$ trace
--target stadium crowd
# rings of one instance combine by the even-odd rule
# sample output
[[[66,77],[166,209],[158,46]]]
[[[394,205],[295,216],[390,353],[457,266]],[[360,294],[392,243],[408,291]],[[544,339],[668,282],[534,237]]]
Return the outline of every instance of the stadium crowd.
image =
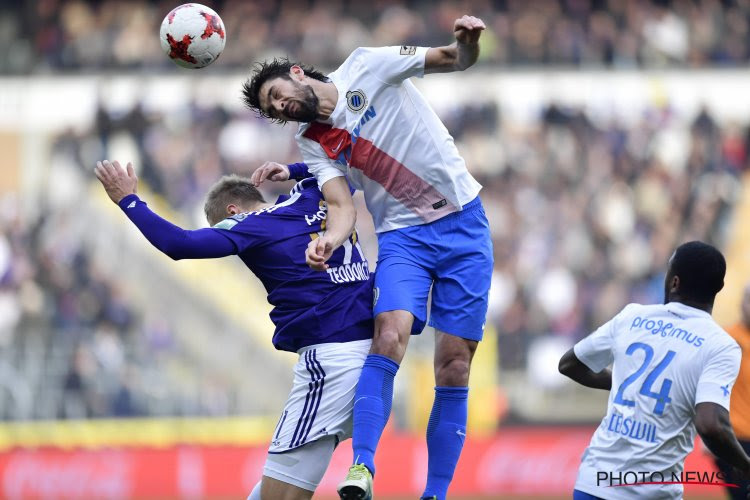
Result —
[[[230,391],[212,374],[205,371],[175,333],[175,325],[155,307],[142,307],[124,286],[121,270],[84,240],[82,233],[103,231],[80,213],[82,204],[44,204],[34,217],[19,209],[23,204],[13,195],[0,197],[0,375],[0,419],[33,419],[130,417],[144,415],[223,415],[228,413],[227,395]],[[59,141],[53,154],[65,154],[68,143]],[[185,377],[185,372],[194,372],[196,377]]]
[[[222,15],[230,42],[214,68],[241,68],[269,54],[287,53],[325,68],[333,68],[356,47],[404,44],[429,46],[444,44],[456,18],[469,11],[487,23],[480,64],[509,65],[555,65],[622,68],[678,66],[689,67],[746,65],[750,52],[748,30],[750,2],[742,0],[703,0],[681,1],[657,0],[484,0],[474,1],[380,0],[364,2],[349,0],[227,0],[204,2]],[[179,2],[44,0],[36,2],[12,2],[0,12],[0,68],[3,73],[22,73],[64,70],[151,69],[168,66],[154,36],[163,17]]]
[[[662,270],[676,242],[694,238],[721,244],[738,188],[737,177],[748,165],[748,129],[728,124],[720,126],[705,109],[686,128],[665,108],[646,109],[637,125],[628,129],[616,123],[596,125],[581,110],[549,105],[533,127],[519,127],[505,119],[494,101],[457,107],[443,117],[474,175],[484,186],[482,195],[491,223],[496,252],[489,320],[497,330],[501,370],[524,369],[530,342],[544,336],[566,336],[571,342],[585,335],[631,301],[658,302],[662,297]],[[2,315],[5,321],[41,321],[52,345],[61,344],[69,362],[63,389],[75,397],[58,410],[60,415],[126,415],[146,411],[135,403],[147,399],[131,392],[148,389],[132,376],[133,367],[161,369],[154,353],[176,350],[168,325],[136,316],[114,280],[92,264],[87,252],[65,237],[67,221],[64,214],[22,224],[7,213],[2,223],[3,293],[0,306],[15,312]],[[57,138],[52,153],[86,169],[97,159],[86,155],[107,155],[109,143],[126,135],[140,147],[140,179],[182,212],[194,214],[194,226],[204,225],[200,215],[205,190],[224,172],[249,173],[264,160],[296,161],[290,139],[269,159],[266,149],[240,158],[234,138],[237,126],[251,137],[262,137],[269,124],[251,115],[192,105],[182,113],[180,127],[158,115],[147,116],[137,105],[129,113],[113,116],[101,107],[94,125],[87,133],[64,132]],[[197,400],[171,404],[171,412],[212,413]],[[287,187],[267,184],[265,191],[271,198]],[[15,325],[5,325],[3,339],[10,339]]]
[[[747,169],[750,132],[745,124],[719,122],[706,108],[687,122],[665,103],[648,106],[635,124],[594,121],[583,109],[549,103],[533,123],[519,124],[492,99],[443,109],[440,116],[455,138],[472,174],[484,185],[482,196],[492,228],[496,256],[488,320],[497,330],[501,370],[523,370],[529,347],[536,338],[561,335],[571,342],[584,336],[630,301],[651,302],[662,300],[662,273],[670,252],[681,240],[700,239],[721,246],[738,192],[737,176]],[[488,23],[481,62],[485,67],[559,65],[626,68],[746,66],[750,54],[749,1],[696,0],[688,2],[605,0],[430,2],[293,0],[273,2],[230,0],[210,3],[223,16],[229,36],[242,42],[229,44],[215,67],[246,70],[247,62],[286,52],[324,68],[332,68],[357,45],[405,44],[443,44],[457,15],[470,10]],[[209,384],[192,388],[170,387],[169,366],[185,361],[171,325],[155,316],[140,316],[110,270],[100,268],[91,254],[65,229],[77,221],[73,211],[53,210],[31,221],[11,196],[0,199],[0,399],[16,403],[0,406],[0,418],[61,418],[163,414],[220,414],[229,411],[220,394],[227,388]],[[55,136],[51,156],[77,166],[88,180],[96,160],[110,157],[124,142],[135,146],[139,178],[178,211],[193,215],[193,227],[203,225],[201,210],[205,190],[223,173],[249,174],[264,161],[298,162],[290,126],[282,132],[249,113],[195,101],[165,116],[137,103],[128,109],[114,109],[101,102],[87,131],[68,129]],[[43,73],[171,68],[153,35],[173,3],[42,0],[0,10],[0,72],[5,73]],[[18,365],[37,362],[39,377],[47,376],[61,397],[28,399],[20,390]],[[289,186],[265,185],[269,199]],[[161,387],[162,404],[155,405],[154,387]]]

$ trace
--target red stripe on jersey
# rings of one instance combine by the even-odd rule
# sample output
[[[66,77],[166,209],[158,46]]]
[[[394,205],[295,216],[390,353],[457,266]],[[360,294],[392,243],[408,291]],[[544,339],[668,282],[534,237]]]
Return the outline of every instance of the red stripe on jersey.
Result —
[[[351,145],[351,136],[346,130],[342,129],[334,128],[330,125],[317,122],[312,122],[303,135],[306,137],[319,143],[328,157],[335,160],[345,151],[348,159],[348,151]]]
[[[304,136],[319,143],[329,158],[336,160],[343,152],[351,168],[360,169],[365,176],[379,184],[392,196],[424,221],[429,222],[439,219],[458,210],[446,197],[397,160],[380,149],[371,142],[361,137],[357,139],[350,151],[346,151],[351,145],[351,135],[345,130],[331,127],[331,125],[313,122],[305,132]]]

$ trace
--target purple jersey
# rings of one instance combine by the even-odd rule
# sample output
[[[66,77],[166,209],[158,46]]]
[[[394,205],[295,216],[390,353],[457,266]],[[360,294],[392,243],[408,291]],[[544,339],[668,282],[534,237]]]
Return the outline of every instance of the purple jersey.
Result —
[[[358,240],[356,231],[329,259],[327,273],[309,269],[305,261],[305,251],[311,239],[317,238],[325,229],[327,206],[314,178],[298,182],[288,195],[281,196],[273,206],[258,211],[239,214],[228,218],[215,225],[212,229],[227,237],[236,247],[236,253],[265,286],[269,301],[274,307],[270,315],[276,327],[273,339],[274,346],[279,350],[294,351],[309,345],[331,342],[344,342],[371,338],[373,334],[372,305],[372,285],[367,261]]]

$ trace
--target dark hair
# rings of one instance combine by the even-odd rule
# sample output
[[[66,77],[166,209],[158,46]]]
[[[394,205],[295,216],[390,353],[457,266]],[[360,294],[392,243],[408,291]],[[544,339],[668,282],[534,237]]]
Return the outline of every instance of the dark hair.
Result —
[[[249,204],[260,203],[264,203],[265,201],[262,195],[252,184],[248,178],[241,177],[233,174],[224,176],[216,183],[212,187],[207,195],[206,201],[204,207],[205,214],[210,225],[214,225],[228,217],[226,207],[230,204],[236,204],[242,206]]]
[[[681,245],[675,250],[670,267],[669,277],[679,276],[679,288],[677,292],[681,297],[694,300],[703,303],[712,303],[717,293],[723,288],[726,269],[726,260],[720,251],[711,245],[698,241],[692,241]]]
[[[261,109],[260,100],[260,87],[267,81],[276,78],[283,78],[291,81],[290,71],[293,66],[297,66],[301,67],[307,77],[324,82],[329,81],[326,76],[311,66],[307,66],[301,63],[291,61],[287,58],[274,58],[274,60],[255,63],[252,77],[243,84],[242,91],[242,100],[245,105],[262,117],[273,120],[275,120]]]

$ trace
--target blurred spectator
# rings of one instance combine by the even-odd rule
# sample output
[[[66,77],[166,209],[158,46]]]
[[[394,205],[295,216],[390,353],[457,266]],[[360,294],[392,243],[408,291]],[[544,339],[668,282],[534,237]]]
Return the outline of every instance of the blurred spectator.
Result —
[[[397,2],[389,0],[362,3],[351,0],[228,0],[206,2],[220,14],[227,27],[228,43],[224,53],[212,68],[246,69],[251,62],[273,54],[286,54],[332,69],[357,46],[398,45],[440,45],[449,40],[454,19],[465,13],[477,14],[487,25],[481,64],[603,66],[607,67],[724,66],[746,66],[750,55],[750,46],[747,42],[750,3],[742,1],[697,0],[686,2],[607,0],[592,1],[552,0],[520,0],[463,2],[455,0]],[[57,70],[150,69],[169,68],[172,63],[162,54],[157,35],[162,19],[175,4],[168,2],[106,0],[99,2],[76,0],[42,0],[0,11],[0,48],[0,70],[4,73],[48,72]]]
[[[523,371],[528,365],[529,349],[543,336],[573,342],[593,330],[629,302],[659,302],[662,298],[662,270],[676,244],[697,238],[721,247],[738,191],[737,176],[747,169],[750,129],[744,124],[719,122],[705,106],[686,124],[666,103],[643,108],[636,123],[592,121],[587,109],[549,102],[532,122],[520,123],[491,96],[440,111],[471,171],[483,185],[482,196],[492,228],[495,258],[488,320],[498,333],[500,370]],[[81,223],[73,199],[54,193],[40,218],[27,221],[14,197],[0,198],[0,373],[4,374],[0,394],[0,418],[73,418],[105,416],[231,414],[239,380],[224,379],[192,364],[176,326],[154,311],[138,312],[131,294],[70,229]],[[635,67],[747,65],[749,2],[703,0],[672,2],[605,0],[434,2],[287,0],[272,2],[229,0],[211,3],[226,21],[230,43],[215,67],[245,71],[250,61],[284,53],[333,68],[356,46],[401,43],[436,45],[449,40],[454,19],[469,9],[488,24],[482,52],[483,64]],[[244,111],[200,99],[159,113],[145,100],[115,106],[103,91],[99,107],[91,112],[91,130],[67,129],[55,136],[50,153],[56,166],[67,165],[88,182],[94,161],[132,151],[140,179],[173,207],[193,217],[193,225],[203,226],[202,195],[222,173],[246,174],[266,160],[298,162],[292,127],[276,128]],[[0,67],[4,73],[159,69],[171,67],[154,36],[171,3],[63,0],[26,1],[13,11],[0,9]],[[266,183],[263,188],[269,200],[289,186]],[[25,368],[28,384],[11,382]]]
[[[655,302],[662,300],[661,271],[674,245],[691,238],[720,244],[737,195],[736,176],[747,168],[747,130],[733,123],[719,124],[705,107],[692,121],[677,120],[666,108],[643,109],[642,119],[627,128],[616,121],[596,125],[583,110],[549,103],[534,124],[521,127],[503,115],[494,99],[448,108],[444,117],[471,169],[484,186],[482,196],[489,215],[496,250],[489,318],[499,335],[500,368],[504,370],[523,370],[528,364],[528,350],[538,339],[552,335],[572,342],[587,334],[630,301]],[[171,386],[164,368],[184,355],[169,323],[157,315],[136,316],[127,293],[72,235],[73,213],[61,208],[53,216],[25,226],[9,221],[0,224],[0,267],[5,269],[1,283],[10,294],[24,286],[42,290],[48,313],[52,347],[67,359],[66,374],[59,382],[66,395],[60,414],[67,417],[161,413],[222,414],[232,411],[227,401],[227,380],[183,378],[181,390]],[[219,107],[189,105],[167,116],[145,111],[137,102],[131,109],[114,113],[100,107],[90,132],[63,131],[54,143],[52,155],[80,166],[91,166],[101,150],[108,158],[114,137],[131,139],[142,158],[141,178],[169,202],[187,214],[200,214],[206,187],[224,172],[246,173],[266,159],[296,162],[291,129],[272,135],[265,123],[241,110],[232,112]],[[674,136],[686,138],[684,154],[673,155],[664,145]],[[288,186],[269,183],[270,199]],[[195,216],[194,224],[203,225],[202,215]]]

